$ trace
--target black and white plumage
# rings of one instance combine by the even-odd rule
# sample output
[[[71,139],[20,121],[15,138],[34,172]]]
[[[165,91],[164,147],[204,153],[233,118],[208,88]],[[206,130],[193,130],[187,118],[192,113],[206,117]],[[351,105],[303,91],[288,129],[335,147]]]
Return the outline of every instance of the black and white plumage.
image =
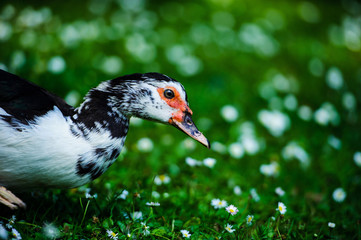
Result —
[[[85,96],[84,101],[78,108],[74,108],[61,99],[36,85],[10,73],[0,70],[0,186],[12,190],[18,190],[42,188],[71,188],[83,185],[103,174],[115,160],[121,152],[128,130],[130,116],[134,116],[173,125],[209,148],[209,142],[195,126],[191,118],[192,112],[188,105],[186,92],[181,84],[175,80],[159,73],[133,74],[106,81],[94,88]],[[13,208],[22,204],[8,199],[6,205]],[[0,203],[5,198],[8,191],[0,189]]]

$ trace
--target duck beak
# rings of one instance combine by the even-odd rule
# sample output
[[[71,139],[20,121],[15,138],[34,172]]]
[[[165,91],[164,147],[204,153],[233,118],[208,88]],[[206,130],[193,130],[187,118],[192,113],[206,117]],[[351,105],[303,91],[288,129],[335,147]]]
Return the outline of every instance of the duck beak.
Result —
[[[193,121],[191,117],[191,114],[187,111],[186,111],[181,118],[177,117],[173,117],[169,119],[169,123],[172,125],[185,133],[205,146],[209,149],[210,148],[210,144],[206,137],[198,130]]]

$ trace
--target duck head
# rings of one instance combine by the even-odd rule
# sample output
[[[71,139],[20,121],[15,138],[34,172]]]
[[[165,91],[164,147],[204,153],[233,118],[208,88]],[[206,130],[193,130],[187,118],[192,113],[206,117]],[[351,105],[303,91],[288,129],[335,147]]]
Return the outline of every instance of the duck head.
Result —
[[[111,92],[110,102],[120,110],[124,114],[129,117],[133,116],[172,125],[210,149],[210,143],[206,138],[197,128],[192,119],[192,111],[189,106],[187,99],[187,95],[183,86],[177,81],[165,75],[157,73],[146,73],[144,74],[134,74],[128,75],[111,80],[100,85],[96,88]]]

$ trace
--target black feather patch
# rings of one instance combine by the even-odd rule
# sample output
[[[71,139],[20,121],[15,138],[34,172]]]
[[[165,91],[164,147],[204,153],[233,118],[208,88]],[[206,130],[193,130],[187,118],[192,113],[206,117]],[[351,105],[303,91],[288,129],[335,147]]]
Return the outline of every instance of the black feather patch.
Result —
[[[81,157],[78,161],[77,166],[77,174],[81,176],[85,176],[85,175],[89,174],[91,179],[94,180],[103,174],[106,169],[101,168],[101,167],[94,162],[92,162],[84,163]]]
[[[2,70],[0,70],[0,107],[19,121],[25,124],[37,117],[45,114],[56,106],[62,112],[64,116],[69,116],[73,114],[74,108],[66,103],[64,100],[40,87],[15,75]]]

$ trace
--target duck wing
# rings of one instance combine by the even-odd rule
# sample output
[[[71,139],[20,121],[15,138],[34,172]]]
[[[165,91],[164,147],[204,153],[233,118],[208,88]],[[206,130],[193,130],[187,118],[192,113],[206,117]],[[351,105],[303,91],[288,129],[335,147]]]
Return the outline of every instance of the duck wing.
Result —
[[[4,109],[8,114],[22,122],[27,122],[34,119],[34,118],[45,114],[56,106],[62,112],[64,116],[68,116],[72,115],[74,108],[66,103],[63,99],[28,81],[6,71],[0,70],[0,108]]]

